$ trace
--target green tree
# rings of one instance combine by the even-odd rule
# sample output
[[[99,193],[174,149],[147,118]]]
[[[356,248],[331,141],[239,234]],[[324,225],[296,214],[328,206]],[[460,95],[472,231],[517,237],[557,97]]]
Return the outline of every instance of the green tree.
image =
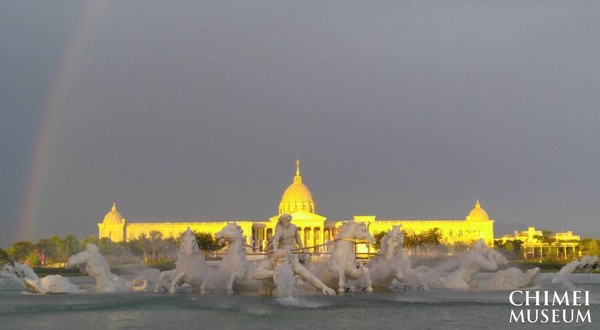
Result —
[[[210,252],[217,251],[223,248],[225,246],[224,242],[223,244],[214,238],[212,234],[203,232],[199,232],[201,233],[195,233],[196,238],[199,248],[204,251],[208,251]]]
[[[408,235],[405,233],[404,247],[413,251],[414,254],[418,254],[423,253],[431,254],[441,252],[445,252],[440,250],[447,250],[447,247],[441,245],[441,232],[439,228],[434,228],[420,234]]]
[[[508,240],[504,242],[501,240],[495,240],[494,243],[495,247],[499,250],[503,251],[503,254],[507,254],[511,256],[513,258],[518,258],[522,255],[522,251],[523,241],[519,240]]]
[[[24,262],[29,255],[31,253],[34,251],[35,247],[31,242],[27,241],[20,241],[15,243],[9,248],[8,252],[12,260],[20,262]]]
[[[384,236],[385,238],[386,233],[385,231],[381,231],[372,236],[375,238],[376,243],[371,245],[378,251],[380,249],[381,245],[381,241]]]
[[[61,260],[58,261],[61,262],[66,262],[68,258],[69,257],[79,252],[79,242],[75,235],[71,234],[68,234],[63,240],[65,256],[65,258]]]
[[[556,238],[552,237],[553,232],[549,230],[542,230],[542,235],[535,235],[534,237],[543,243],[548,244],[553,244],[556,240]]]
[[[422,234],[421,243],[421,244],[432,247],[440,245],[441,243],[440,241],[442,236],[439,228],[433,228]]]
[[[1,267],[5,264],[10,261],[8,252],[7,251],[0,248],[0,267]]]
[[[161,250],[162,250],[163,244],[163,235],[160,231],[156,230],[154,230],[149,233],[149,245],[151,253],[151,260],[155,261],[156,260],[158,259],[158,255]]]
[[[595,255],[599,255],[599,247],[598,240],[590,238],[586,238],[581,240],[579,245],[580,245],[579,249],[584,255],[588,255],[592,256]]]
[[[30,267],[39,266],[41,263],[40,259],[40,255],[38,254],[38,250],[33,250],[26,258],[26,262]]]

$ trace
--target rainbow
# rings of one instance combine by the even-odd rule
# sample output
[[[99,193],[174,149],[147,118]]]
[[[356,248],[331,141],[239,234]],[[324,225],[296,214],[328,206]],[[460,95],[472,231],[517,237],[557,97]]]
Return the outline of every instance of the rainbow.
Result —
[[[43,96],[41,104],[41,114],[38,126],[33,155],[26,180],[23,198],[19,210],[19,225],[18,240],[31,240],[39,233],[35,232],[35,224],[39,219],[39,202],[42,197],[42,192],[47,180],[47,166],[53,146],[53,141],[59,127],[72,84],[77,76],[80,61],[85,52],[86,44],[105,6],[105,1],[87,0],[77,17],[73,22],[70,33],[58,62],[47,93]]]

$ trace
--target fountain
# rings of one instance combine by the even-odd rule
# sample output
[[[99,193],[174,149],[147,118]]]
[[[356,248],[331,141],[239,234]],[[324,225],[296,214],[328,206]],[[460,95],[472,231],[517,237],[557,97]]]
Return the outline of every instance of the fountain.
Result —
[[[499,269],[499,266],[505,266],[509,261],[499,252],[486,246],[483,240],[477,240],[472,245],[468,253],[457,260],[451,260],[435,268],[422,270],[422,277],[427,278],[430,285],[438,286],[449,289],[462,290],[512,290],[522,288],[532,288],[536,286],[539,276],[539,268],[533,268],[523,272],[517,268],[513,267],[506,269]],[[483,273],[489,276],[483,279],[476,278]]]
[[[185,294],[169,295],[151,292],[144,294],[134,293],[136,289],[146,291],[145,280],[126,281],[111,273],[96,245],[87,245],[86,250],[68,259],[70,265],[82,265],[89,276],[66,279],[55,274],[39,279],[31,269],[19,264],[7,265],[2,270],[3,283],[0,287],[0,324],[7,329],[68,327],[93,329],[143,327],[152,328],[165,327],[174,328],[183,327],[202,319],[204,328],[262,328],[309,327],[358,328],[373,327],[392,328],[403,322],[410,328],[430,328],[439,324],[452,328],[486,327],[513,328],[509,320],[513,306],[508,299],[513,290],[539,292],[561,292],[572,271],[587,271],[597,260],[587,256],[566,266],[558,274],[540,274],[538,267],[522,271],[513,267],[506,268],[506,259],[499,253],[476,241],[469,252],[453,261],[427,269],[421,266],[413,268],[409,258],[401,249],[403,237],[400,227],[392,228],[382,240],[380,253],[362,268],[357,268],[353,243],[369,240],[360,223],[348,222],[335,240],[332,255],[327,261],[313,268],[313,274],[300,264],[287,244],[274,244],[275,251],[255,265],[246,259],[241,228],[230,222],[217,236],[228,243],[226,255],[218,265],[208,265],[197,248],[195,237],[190,229],[183,233],[176,268],[161,275],[154,288],[175,292],[184,285],[216,294]],[[586,307],[594,318],[600,315],[600,274],[576,274],[587,276],[577,283],[577,289],[586,290],[590,304]],[[75,295],[45,295],[45,299],[21,293],[23,287],[38,293],[82,293]],[[67,281],[71,289],[65,290],[49,283]],[[81,290],[81,284],[94,281],[95,290]],[[365,273],[369,275],[375,293],[365,293],[368,283]],[[5,285],[7,281],[16,282],[21,289],[16,291]],[[336,278],[327,278],[333,274],[344,274],[343,284]],[[407,286],[420,286],[425,290],[402,290]],[[306,281],[322,291],[307,290]],[[319,270],[330,268],[335,270],[325,276]],[[265,299],[260,295],[270,295],[278,299]],[[101,292],[115,292],[115,294],[95,294]],[[558,283],[553,283],[552,278],[559,278]],[[347,287],[355,287],[348,294]],[[333,268],[341,264],[347,267]],[[30,287],[30,280],[36,284]]]
[[[581,260],[575,259],[570,262],[561,268],[560,271],[555,274],[552,279],[552,283],[561,283],[571,290],[577,290],[577,288],[572,282],[569,278],[570,274],[576,271],[580,271],[586,273],[590,273],[592,269],[594,269],[596,264],[598,260],[598,256],[592,256],[584,255]]]
[[[66,278],[59,275],[50,275],[40,278],[31,268],[26,265],[17,263],[15,262],[13,265],[9,264],[5,265],[0,272],[0,278],[6,278],[22,285],[27,289],[27,292],[35,294],[53,294],[76,293],[81,293],[80,289]]]
[[[292,298],[294,293],[295,279],[293,270],[291,265],[293,256],[289,250],[279,250],[274,253],[273,257],[261,262],[252,275],[254,279],[262,281],[261,293],[267,295],[274,295],[280,298]]]

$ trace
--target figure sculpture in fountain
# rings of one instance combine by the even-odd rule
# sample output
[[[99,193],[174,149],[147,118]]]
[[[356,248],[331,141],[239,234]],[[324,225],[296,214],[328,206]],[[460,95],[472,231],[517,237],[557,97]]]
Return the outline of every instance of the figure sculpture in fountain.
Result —
[[[473,244],[469,252],[462,260],[457,270],[452,273],[445,279],[441,279],[442,285],[444,287],[454,289],[469,289],[475,275],[482,270],[493,271],[498,270],[498,264],[506,264],[507,260],[500,254],[486,246],[483,240],[476,240]]]
[[[524,272],[514,266],[504,270],[498,270],[499,266],[507,265],[508,261],[502,254],[495,250],[486,246],[483,240],[477,240],[473,244],[470,250],[458,264],[458,269],[454,270],[447,278],[442,278],[433,280],[445,288],[456,289],[502,290],[512,290],[520,288],[531,288],[536,286],[539,276],[539,268],[533,268]],[[491,272],[490,278],[475,280],[475,275],[481,272]]]
[[[154,291],[158,292],[163,288],[168,288],[169,293],[175,293],[178,285],[188,284],[197,289],[201,289],[201,286],[206,276],[213,270],[206,262],[204,257],[201,253],[194,233],[189,228],[182,234],[180,242],[180,248],[178,254],[178,258],[175,264],[176,268],[172,270],[162,272],[155,286]]]
[[[336,289],[340,293],[344,293],[348,288],[348,283],[347,278],[356,279],[363,277],[365,282],[364,287],[364,291],[373,292],[369,269],[361,266],[357,268],[355,251],[354,246],[356,242],[364,242],[375,243],[375,240],[364,223],[352,221],[346,221],[339,228],[339,232],[334,242],[334,246],[331,256],[323,263],[316,265],[312,271],[313,274],[329,287]]]
[[[227,250],[226,254],[222,259],[216,272],[210,273],[202,284],[201,289],[202,293],[222,291],[224,288],[229,295],[241,291],[257,291],[261,283],[252,277],[255,268],[255,264],[248,262],[245,252],[246,243],[242,228],[234,222],[231,222],[215,235],[219,242],[227,242]]]
[[[31,268],[26,265],[17,263],[15,261],[14,265],[6,264],[0,272],[0,277],[4,278],[5,277],[13,280],[16,282],[21,284],[26,287],[27,292],[37,294],[52,294],[75,293],[79,293],[80,289],[66,278],[59,275],[49,275],[40,279]]]
[[[512,290],[520,288],[532,288],[536,286],[539,276],[540,269],[538,267],[532,268],[524,272],[515,267],[511,267],[505,270],[500,270],[493,275],[490,279],[483,281],[479,284],[478,289],[487,290]]]
[[[289,298],[293,297],[295,278],[291,264],[294,256],[292,254],[289,250],[281,249],[276,251],[272,257],[260,263],[252,275],[254,279],[262,281],[263,284],[260,291],[263,295],[274,295],[280,298]]]
[[[274,256],[260,264],[256,272],[253,274],[254,278],[263,280],[263,290],[269,291],[268,289],[274,281],[269,279],[278,273],[276,267],[282,262],[279,260],[287,259],[291,267],[293,274],[297,275],[304,280],[316,288],[321,290],[326,295],[335,295],[335,291],[326,285],[317,277],[301,264],[297,255],[292,253],[292,251],[303,251],[303,245],[299,235],[297,227],[291,223],[292,217],[290,214],[282,214],[279,218],[275,229],[275,233],[272,239],[272,249]]]
[[[98,292],[110,292],[135,291],[145,291],[147,287],[147,280],[143,278],[137,278],[132,281],[125,280],[116,275],[111,272],[108,263],[95,244],[88,243],[85,250],[68,258],[67,266],[70,267],[79,265],[81,270],[95,280],[95,290]]]
[[[369,273],[372,283],[373,290],[389,290],[394,280],[405,284],[405,288],[412,286],[416,286],[420,289],[428,289],[426,282],[422,279],[421,275],[414,270],[412,268],[410,259],[403,253],[404,235],[400,230],[400,226],[393,226],[380,241],[380,251],[364,266],[369,269]],[[367,288],[367,282],[364,277],[360,277],[357,281],[356,288],[363,290]]]

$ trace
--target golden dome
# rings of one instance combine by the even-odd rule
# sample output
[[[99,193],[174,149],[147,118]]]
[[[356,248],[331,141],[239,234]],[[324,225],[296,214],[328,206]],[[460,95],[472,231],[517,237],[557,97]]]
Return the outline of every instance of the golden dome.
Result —
[[[123,216],[117,211],[116,207],[116,203],[113,203],[112,209],[105,216],[103,220],[103,224],[121,224],[125,221],[124,220]]]
[[[473,222],[482,221],[489,221],[489,217],[487,213],[481,206],[478,199],[477,198],[476,203],[474,209],[467,215],[466,220],[469,221],[475,221]]]
[[[292,184],[284,191],[279,207],[279,214],[290,213],[298,211],[306,211],[315,214],[316,206],[310,191],[302,182],[302,178],[300,174],[299,165],[300,161],[296,159],[296,174]]]

